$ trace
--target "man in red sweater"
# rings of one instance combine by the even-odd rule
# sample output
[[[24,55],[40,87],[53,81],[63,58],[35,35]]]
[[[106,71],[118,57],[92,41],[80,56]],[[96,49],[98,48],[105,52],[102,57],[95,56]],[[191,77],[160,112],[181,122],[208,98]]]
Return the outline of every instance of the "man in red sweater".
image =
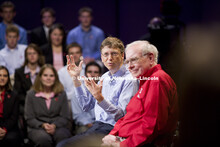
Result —
[[[125,147],[144,146],[142,145],[151,146],[169,146],[172,142],[172,137],[175,131],[177,123],[178,117],[178,102],[176,86],[174,82],[170,76],[162,70],[160,65],[157,62],[158,56],[158,52],[155,46],[146,41],[136,41],[132,43],[127,45],[126,50],[126,57],[125,63],[132,75],[140,80],[140,85],[139,90],[129,103],[126,109],[127,113],[124,117],[118,120],[113,129],[109,134],[103,138],[103,146]]]

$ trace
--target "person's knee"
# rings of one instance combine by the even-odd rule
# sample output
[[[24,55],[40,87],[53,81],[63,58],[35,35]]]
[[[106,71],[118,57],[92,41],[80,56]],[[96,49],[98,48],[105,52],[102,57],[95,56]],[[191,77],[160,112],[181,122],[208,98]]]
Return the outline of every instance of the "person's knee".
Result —
[[[57,143],[61,141],[70,137],[71,135],[70,131],[68,129],[64,128],[59,128],[61,129],[57,129],[54,135],[54,139],[56,142]]]
[[[5,137],[4,140],[8,142],[14,143],[18,143],[21,139],[18,132],[8,132]]]
[[[42,132],[43,131],[39,132],[34,132],[37,134],[33,134],[30,136],[29,137],[33,142],[35,145],[39,145],[40,146],[45,147],[49,146],[48,147],[52,146],[53,140],[52,142],[52,137],[48,134],[46,132]]]
[[[52,139],[52,138],[47,137],[43,136],[40,137],[39,136],[37,140],[39,141],[34,144],[36,144],[43,147],[48,147],[52,146],[52,142],[53,144]]]

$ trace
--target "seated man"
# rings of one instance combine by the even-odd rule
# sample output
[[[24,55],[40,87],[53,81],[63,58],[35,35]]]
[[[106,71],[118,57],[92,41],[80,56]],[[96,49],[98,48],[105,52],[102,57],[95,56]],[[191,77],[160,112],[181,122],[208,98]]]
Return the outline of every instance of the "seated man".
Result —
[[[99,48],[101,44],[105,37],[103,30],[93,25],[92,24],[92,9],[88,7],[84,7],[79,10],[79,18],[80,24],[76,27],[69,31],[67,38],[67,44],[69,44],[73,42],[77,42],[78,43],[82,46],[83,50],[84,63],[86,64],[92,61],[96,60],[100,60],[100,53]]]
[[[19,31],[19,38],[18,43],[21,44],[27,44],[27,34],[26,30],[22,27],[14,23],[13,20],[16,14],[15,9],[15,7],[13,3],[9,1],[6,1],[2,3],[0,7],[0,16],[1,16],[3,21],[2,22],[1,24],[0,22],[0,50],[5,47],[6,41],[5,37],[6,31],[6,29],[8,25],[14,25],[18,27]]]
[[[24,56],[25,50],[27,46],[26,45],[18,44],[19,36],[19,30],[16,26],[12,25],[9,25],[6,30],[6,39],[7,43],[4,48],[0,51],[0,65],[6,66],[9,71],[10,75],[13,75],[15,71],[15,69],[21,67],[24,63]]]
[[[108,135],[103,138],[103,146],[115,146],[130,147],[146,145],[153,146],[166,146],[170,145],[172,141],[172,137],[176,128],[178,116],[178,103],[176,86],[174,82],[170,76],[162,70],[160,65],[157,64],[158,54],[156,47],[150,44],[146,41],[136,41],[126,46],[126,59],[125,63],[132,75],[140,80],[140,85],[139,90],[129,103],[126,109],[127,112],[125,116],[116,122],[113,130]]]
[[[85,84],[81,84],[81,81],[79,79],[80,73],[82,69],[82,60],[78,66],[75,65],[73,56],[67,56],[68,62],[67,68],[73,80],[75,88],[75,92],[81,107],[84,111],[88,111],[94,108],[96,120],[92,127],[82,134],[78,135],[66,140],[62,141],[58,146],[89,146],[94,146],[101,143],[101,138],[108,134],[113,128],[117,120],[125,115],[125,109],[132,96],[136,93],[138,88],[138,84],[137,80],[131,80],[132,76],[123,64],[124,56],[124,47],[123,43],[119,39],[112,37],[107,37],[102,43],[100,48],[101,50],[101,56],[102,62],[110,70],[101,76],[102,81],[97,85],[94,80],[84,80]],[[93,140],[94,136],[97,140]]]
[[[42,18],[41,20],[43,24],[43,25],[36,28],[31,31],[31,38],[30,36],[31,42],[36,44],[40,47],[41,47],[46,44],[48,43],[49,37],[49,30],[54,23],[56,18],[55,17],[55,12],[52,8],[49,7],[43,8],[40,13]]]
[[[87,112],[84,112],[80,106],[78,100],[75,95],[74,88],[74,84],[67,70],[67,66],[65,66],[58,71],[59,78],[64,87],[64,89],[67,94],[67,96],[71,110],[72,117],[74,121],[76,128],[75,126],[74,135],[75,133],[77,134],[83,131],[82,130],[86,131],[84,129],[90,126],[91,126],[95,119],[94,113],[94,109],[91,110]],[[74,59],[76,65],[78,66],[80,62],[80,58],[82,57],[82,49],[80,45],[76,43],[71,43],[71,44],[67,46],[67,51],[68,55],[72,55]],[[82,66],[83,70],[81,71],[80,75],[84,75],[85,67],[84,63]],[[101,72],[100,70],[100,74],[101,76]]]

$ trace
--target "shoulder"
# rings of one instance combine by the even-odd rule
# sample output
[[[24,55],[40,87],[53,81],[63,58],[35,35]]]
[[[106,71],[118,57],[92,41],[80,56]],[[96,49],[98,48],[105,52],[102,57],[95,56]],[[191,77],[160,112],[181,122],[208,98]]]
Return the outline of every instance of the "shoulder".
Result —
[[[10,99],[14,99],[17,100],[17,95],[18,95],[16,91],[14,90],[9,90],[7,91],[5,96]]]
[[[49,43],[46,44],[42,46],[41,45],[41,49],[43,52],[48,51],[52,48],[51,47]]]
[[[79,32],[80,26],[78,26],[74,27],[74,28],[70,30],[68,34],[72,35],[73,34],[77,32],[78,30]]]
[[[92,29],[97,33],[102,34],[104,34],[103,30],[100,28],[96,26],[92,25]]]
[[[67,70],[67,65],[65,65],[65,66],[58,70],[59,77],[60,76],[64,76],[61,74],[65,74],[68,73]]]
[[[4,25],[1,21],[0,26],[0,30],[3,30],[4,29]]]
[[[33,89],[29,89],[31,90],[27,91],[27,96],[32,97],[34,96],[35,98],[35,93],[36,93]]]
[[[0,55],[4,55],[7,51],[5,47],[0,50]]]
[[[35,28],[31,31],[34,32],[38,32],[43,30],[43,28],[44,27],[40,26]]]
[[[59,93],[58,92],[57,96],[63,99],[67,99],[67,96],[65,91],[63,91]]]
[[[18,73],[24,73],[24,66],[21,67],[16,69],[15,70],[15,74]]]
[[[106,72],[100,77],[103,78],[109,77],[109,71]]]
[[[21,50],[25,50],[27,47],[27,45],[22,44],[18,44],[18,49]]]
[[[24,28],[17,24],[15,24],[19,29],[20,33],[26,33],[26,30]]]

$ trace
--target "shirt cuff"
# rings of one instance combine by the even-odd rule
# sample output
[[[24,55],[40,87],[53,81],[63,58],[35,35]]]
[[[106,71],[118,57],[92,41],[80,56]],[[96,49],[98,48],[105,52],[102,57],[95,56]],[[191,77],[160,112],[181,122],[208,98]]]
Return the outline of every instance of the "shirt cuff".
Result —
[[[98,104],[99,106],[105,110],[107,110],[110,106],[111,104],[107,101],[104,99],[99,103]]]

